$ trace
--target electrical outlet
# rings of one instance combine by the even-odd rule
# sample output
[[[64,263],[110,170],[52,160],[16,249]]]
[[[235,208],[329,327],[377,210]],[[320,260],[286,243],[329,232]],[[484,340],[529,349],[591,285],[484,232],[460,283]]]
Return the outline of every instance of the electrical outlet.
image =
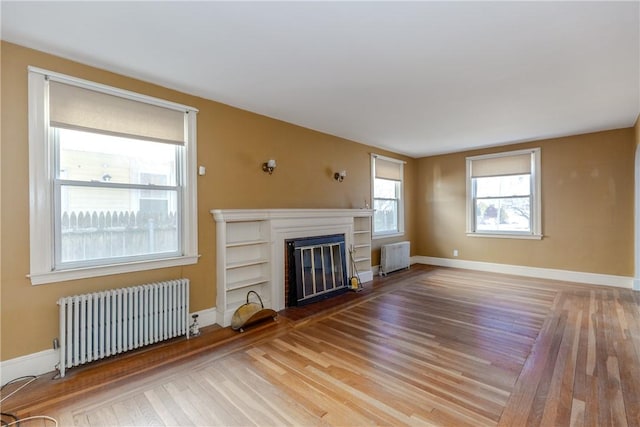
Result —
[[[459,253],[457,249],[454,249],[453,252],[453,256],[456,257],[460,254]]]
[[[56,350],[59,348],[59,342],[57,338],[54,338],[53,341],[53,349]]]

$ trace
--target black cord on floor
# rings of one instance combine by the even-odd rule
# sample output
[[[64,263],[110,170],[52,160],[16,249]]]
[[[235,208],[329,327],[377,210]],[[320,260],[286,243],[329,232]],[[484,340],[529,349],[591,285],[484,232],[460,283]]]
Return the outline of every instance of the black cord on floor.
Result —
[[[22,380],[29,379],[33,379],[38,377],[34,375],[27,375],[29,376],[24,376],[13,379],[9,381],[0,387],[0,390],[4,389],[7,386],[14,383],[18,382]]]

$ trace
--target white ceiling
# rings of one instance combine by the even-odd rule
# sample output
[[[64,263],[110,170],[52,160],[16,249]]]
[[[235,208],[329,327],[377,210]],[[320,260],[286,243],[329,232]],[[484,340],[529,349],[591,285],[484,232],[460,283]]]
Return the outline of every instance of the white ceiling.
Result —
[[[1,1],[1,39],[214,100],[313,129],[416,157],[530,140],[632,126],[640,111],[640,2],[269,2],[26,2]]]

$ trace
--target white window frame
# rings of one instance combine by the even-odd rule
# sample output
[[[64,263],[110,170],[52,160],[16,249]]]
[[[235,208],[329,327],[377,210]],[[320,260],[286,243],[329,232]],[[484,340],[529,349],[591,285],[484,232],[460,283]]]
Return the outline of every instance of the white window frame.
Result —
[[[371,153],[371,193],[372,209],[375,205],[375,191],[376,167],[375,165],[376,159],[379,159],[398,164],[400,169],[400,189],[398,201],[398,206],[397,219],[398,229],[391,232],[376,232],[375,227],[375,211],[372,220],[372,239],[378,239],[403,236],[405,231],[404,210],[404,166],[405,162],[397,159]]]
[[[541,171],[540,148],[534,148],[467,157],[466,160],[466,182],[467,236],[473,237],[509,238],[522,239],[542,239],[541,206]],[[476,231],[475,226],[476,220],[475,215],[474,192],[472,175],[473,161],[478,160],[524,155],[525,154],[531,154],[531,175],[530,173],[531,186],[530,231],[523,232],[511,231]]]
[[[85,278],[193,264],[197,263],[198,257],[197,226],[196,133],[196,117],[197,109],[179,104],[107,86],[30,66],[28,70],[29,102],[29,169],[30,209],[30,272],[29,277],[33,285]],[[53,138],[49,137],[48,85],[49,79],[136,101],[176,110],[188,112],[184,150],[184,161],[182,197],[182,222],[179,234],[181,240],[182,254],[177,256],[110,264],[105,264],[60,270],[55,269],[54,229],[55,215],[54,172],[55,150]]]

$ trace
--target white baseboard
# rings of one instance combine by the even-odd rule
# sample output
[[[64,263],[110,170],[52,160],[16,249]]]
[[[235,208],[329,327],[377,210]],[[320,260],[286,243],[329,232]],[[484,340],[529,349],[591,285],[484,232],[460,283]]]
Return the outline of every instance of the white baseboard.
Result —
[[[0,362],[0,382],[2,385],[11,380],[19,377],[31,375],[39,375],[55,371],[56,366],[59,362],[59,350],[50,349]],[[210,326],[216,323],[216,311],[215,307],[192,313],[199,315],[198,322],[200,327]]]
[[[212,325],[216,323],[216,308],[214,307],[195,312],[191,314],[197,314],[199,315],[198,319],[198,323],[200,328]]]
[[[376,266],[372,266],[372,276],[382,276],[382,274],[380,272],[380,265],[374,265]],[[422,263],[414,259],[420,257],[410,257],[410,265],[412,265],[416,263]]]
[[[380,265],[376,265],[371,267],[373,268],[371,269],[373,277],[374,276],[379,276],[380,274]]]
[[[640,278],[636,278],[635,280],[634,278],[634,284],[633,289],[637,291],[640,291]]]
[[[502,264],[463,260],[457,259],[443,258],[420,256],[411,257],[411,264],[415,263],[482,271],[548,279],[589,284],[618,287],[632,289],[634,285],[634,278],[632,277],[601,274],[554,269]]]
[[[359,273],[360,282],[365,283],[372,281],[373,279],[374,274],[373,271],[365,271],[367,272],[363,272]]]
[[[0,362],[0,381],[2,385],[13,379],[24,376],[35,375],[41,375],[46,373],[55,371],[55,368],[59,361],[59,351],[50,349]]]

